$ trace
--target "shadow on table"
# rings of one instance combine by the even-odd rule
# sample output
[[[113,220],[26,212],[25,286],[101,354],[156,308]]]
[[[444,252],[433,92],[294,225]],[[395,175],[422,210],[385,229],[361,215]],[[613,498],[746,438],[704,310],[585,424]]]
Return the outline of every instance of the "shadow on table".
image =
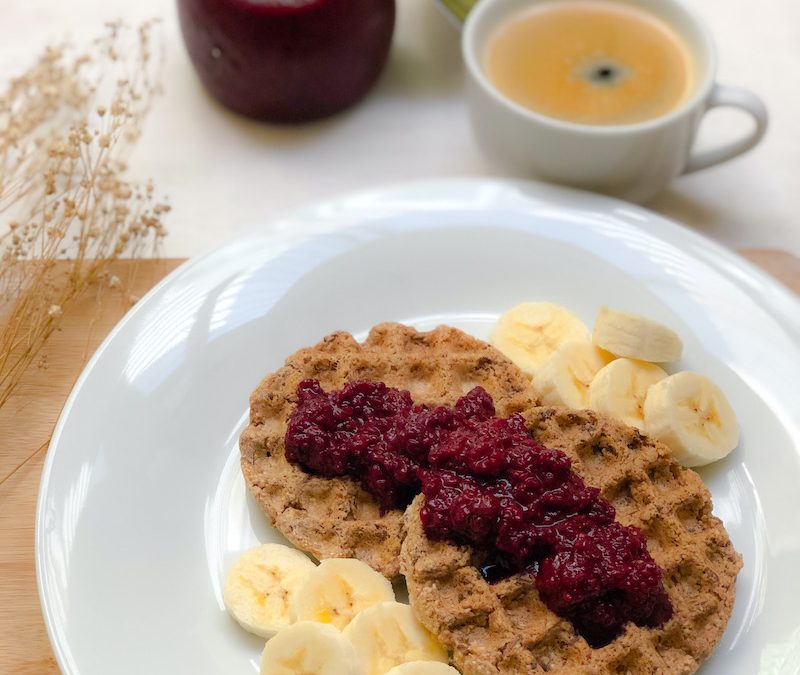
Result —
[[[645,207],[685,224],[691,228],[700,231],[718,226],[719,212],[713,208],[708,203],[696,198],[685,192],[669,187],[644,204]]]
[[[400,16],[388,65],[375,91],[387,96],[423,97],[432,95],[438,97],[456,94],[461,91],[464,71],[461,55],[460,43],[461,33],[435,6],[432,1],[421,4],[405,24]]]

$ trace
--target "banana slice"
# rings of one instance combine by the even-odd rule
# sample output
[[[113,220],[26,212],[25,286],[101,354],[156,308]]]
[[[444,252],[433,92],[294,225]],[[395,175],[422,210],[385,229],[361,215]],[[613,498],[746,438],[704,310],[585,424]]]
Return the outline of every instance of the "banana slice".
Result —
[[[510,309],[500,317],[492,331],[489,342],[506,356],[522,370],[531,375],[538,369],[561,344],[572,341],[588,341],[588,330],[581,320],[564,307],[548,302],[531,302],[520,304]]]
[[[394,601],[395,597],[391,583],[368,565],[356,559],[326,559],[310,573],[293,598],[291,605],[292,614],[298,620],[308,620],[332,624],[341,630],[361,611],[379,602]]]
[[[608,308],[601,307],[596,318],[592,336],[592,343],[618,356],[658,363],[675,361],[681,357],[683,346],[681,339],[673,330],[666,326],[642,316]]]
[[[365,675],[382,675],[395,666],[409,662],[423,660],[447,663],[448,659],[447,652],[434,636],[417,621],[409,605],[393,602],[382,602],[359,613],[345,629],[343,633],[353,644],[365,667]]]
[[[680,463],[688,467],[703,466],[727,456],[739,443],[739,429],[735,413],[723,392],[708,378],[695,372],[685,371],[670,376],[653,385],[648,392],[644,405],[645,432],[666,444]]]
[[[396,666],[387,671],[385,675],[459,675],[459,672],[453,667],[440,662],[428,661],[414,661]]]
[[[260,675],[296,675],[300,673],[304,675],[364,675],[363,667],[353,645],[333,626],[305,620],[284,628],[267,642],[262,653]]]
[[[644,429],[644,417],[643,408],[648,389],[657,382],[667,377],[667,373],[656,364],[624,358],[620,358],[610,362],[597,372],[588,389],[588,407],[598,412],[608,415],[625,423],[640,429]]]
[[[265,544],[249,550],[240,556],[228,572],[223,589],[223,598],[227,610],[245,630],[265,638],[270,638],[280,629],[291,624],[290,599],[316,565],[300,551],[278,544]]]
[[[598,371],[614,359],[613,355],[587,342],[570,342],[561,345],[536,372],[533,378],[534,387],[544,405],[563,406],[579,409],[588,407],[588,388]]]

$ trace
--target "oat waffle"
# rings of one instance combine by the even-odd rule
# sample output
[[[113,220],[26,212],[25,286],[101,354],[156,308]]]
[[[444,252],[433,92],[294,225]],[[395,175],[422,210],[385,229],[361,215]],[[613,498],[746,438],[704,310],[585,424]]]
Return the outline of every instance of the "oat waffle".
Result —
[[[403,513],[396,510],[381,514],[372,497],[349,478],[317,478],[286,462],[284,452],[284,438],[288,417],[295,403],[298,382],[313,377],[327,390],[342,387],[347,381],[361,379],[382,381],[389,386],[409,390],[415,402],[432,405],[449,404],[479,384],[493,397],[499,415],[506,415],[528,408],[533,402],[529,378],[494,348],[453,328],[443,326],[425,334],[399,324],[382,324],[373,328],[362,345],[344,331],[332,334],[314,347],[303,349],[290,356],[280,370],[266,377],[250,398],[250,423],[240,438],[241,464],[246,483],[267,517],[293,544],[319,558],[357,557],[390,578],[398,577],[400,545],[403,534]]]
[[[468,547],[426,539],[418,513],[425,499],[420,494],[406,512],[407,535],[402,548],[402,564],[413,608],[420,619],[454,654],[455,665],[466,675],[541,673],[574,674],[685,674],[695,672],[721,638],[731,613],[735,592],[735,578],[742,564],[720,520],[713,516],[711,497],[698,475],[672,461],[667,449],[634,429],[591,412],[554,408],[533,408],[523,413],[534,436],[544,445],[564,451],[573,462],[573,468],[589,485],[595,485],[615,507],[620,523],[637,526],[647,535],[649,552],[664,571],[664,584],[674,608],[674,617],[659,629],[641,628],[631,624],[609,645],[593,650],[568,622],[551,612],[539,598],[531,575],[518,574],[490,586],[475,569],[474,552]]]

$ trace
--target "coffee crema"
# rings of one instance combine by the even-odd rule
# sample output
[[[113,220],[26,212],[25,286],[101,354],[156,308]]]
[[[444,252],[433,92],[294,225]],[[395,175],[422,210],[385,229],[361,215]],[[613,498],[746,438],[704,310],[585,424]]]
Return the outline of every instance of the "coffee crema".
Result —
[[[637,123],[662,116],[675,109],[688,99],[694,86],[694,70],[689,48],[673,28],[659,17],[625,4],[600,0],[566,0],[545,3],[509,20],[498,28],[488,41],[484,57],[484,69],[489,79],[502,94],[532,111],[565,121],[593,125],[613,125]]]

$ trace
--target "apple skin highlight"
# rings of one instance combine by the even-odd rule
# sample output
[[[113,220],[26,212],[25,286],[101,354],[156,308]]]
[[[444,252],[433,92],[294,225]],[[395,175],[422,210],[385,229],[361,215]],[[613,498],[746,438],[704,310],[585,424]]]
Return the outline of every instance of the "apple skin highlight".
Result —
[[[334,115],[360,100],[375,84],[387,61],[395,23],[395,0],[312,0],[289,2],[285,0],[177,0],[178,13],[184,41],[191,61],[202,83],[212,96],[231,110],[247,116],[279,123],[306,122]]]

